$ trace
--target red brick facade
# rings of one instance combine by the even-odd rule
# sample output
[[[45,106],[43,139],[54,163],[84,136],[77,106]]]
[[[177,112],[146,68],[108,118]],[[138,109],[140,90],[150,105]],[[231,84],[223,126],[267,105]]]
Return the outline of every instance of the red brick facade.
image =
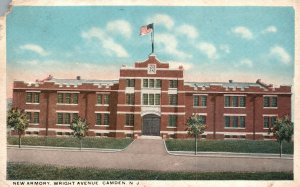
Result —
[[[144,62],[137,62],[134,67],[121,67],[119,80],[115,81],[88,80],[76,79],[49,79],[31,84],[20,81],[14,81],[13,98],[13,106],[25,109],[30,114],[31,124],[26,133],[51,136],[62,135],[69,135],[71,131],[68,126],[69,121],[76,115],[86,118],[89,124],[89,136],[108,136],[120,138],[125,137],[136,137],[146,134],[155,134],[158,129],[158,134],[164,138],[188,138],[185,122],[194,112],[204,117],[208,126],[203,137],[210,139],[236,138],[257,139],[269,138],[267,125],[272,123],[273,118],[291,114],[291,86],[282,86],[275,88],[271,85],[266,85],[259,80],[255,83],[238,83],[233,81],[221,83],[204,83],[184,82],[183,75],[184,71],[182,67],[175,69],[169,68],[169,64],[159,62],[155,56],[151,56]],[[161,120],[158,127],[152,128],[154,117]]]

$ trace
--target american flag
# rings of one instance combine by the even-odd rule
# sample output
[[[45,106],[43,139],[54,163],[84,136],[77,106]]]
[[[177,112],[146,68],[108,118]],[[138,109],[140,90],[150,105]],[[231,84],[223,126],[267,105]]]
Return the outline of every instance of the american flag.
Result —
[[[140,28],[140,35],[142,36],[152,32],[153,30],[153,23],[147,25],[145,25]]]

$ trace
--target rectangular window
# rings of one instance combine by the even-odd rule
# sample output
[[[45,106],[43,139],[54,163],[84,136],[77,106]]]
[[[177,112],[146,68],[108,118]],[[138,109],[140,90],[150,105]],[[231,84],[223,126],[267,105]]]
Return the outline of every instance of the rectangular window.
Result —
[[[232,106],[234,107],[238,107],[238,97],[237,96],[233,96]]]
[[[126,79],[126,87],[134,87],[135,85],[135,80],[133,79]]]
[[[148,79],[143,79],[143,86],[144,88],[148,88]]]
[[[109,114],[106,114],[105,112],[104,117],[104,125],[109,125]]]
[[[177,116],[175,115],[169,115],[169,121],[168,126],[171,127],[176,127],[177,121]]]
[[[277,118],[276,116],[272,116],[271,119],[271,126],[273,127],[274,124]]]
[[[155,105],[160,105],[160,94],[155,94]]]
[[[264,107],[269,107],[270,106],[269,97],[264,97]]]
[[[149,105],[154,105],[154,94],[149,94]]]
[[[63,124],[63,113],[57,113],[57,124]]]
[[[104,96],[104,104],[109,104],[109,96],[110,95],[106,94]]]
[[[39,123],[39,112],[34,112],[33,124],[34,123]]]
[[[58,93],[57,96],[57,103],[63,103],[63,93]]]
[[[245,103],[246,97],[245,96],[241,96],[239,102],[240,100],[239,105],[240,103],[240,107],[245,107],[246,101]]]
[[[65,113],[64,116],[64,124],[70,124],[70,115],[71,117],[70,113]]]
[[[177,88],[177,80],[169,80],[169,88]]]
[[[65,103],[66,103],[70,104],[71,102],[71,94],[70,93],[66,93],[65,96]]]
[[[31,112],[26,112],[27,118],[29,121],[30,124],[32,120],[31,117]]]
[[[134,94],[126,94],[126,104],[128,104],[133,105],[134,103]]]
[[[230,116],[224,116],[225,127],[230,127]]]
[[[39,93],[34,93],[34,103],[39,103],[39,99],[40,95]]]
[[[161,86],[161,80],[160,79],[156,79],[155,82],[155,86],[156,88],[160,88]]]
[[[143,94],[143,105],[148,105],[148,94]]]
[[[277,107],[277,97],[270,97],[272,98],[271,103],[272,108],[273,107]]]
[[[231,117],[233,118],[233,127],[238,127],[238,117],[236,116]]]
[[[240,116],[239,119],[241,129],[242,128],[246,127],[245,126],[245,116]]]
[[[204,115],[200,115],[200,118],[204,125],[205,123],[206,125],[206,116]]]
[[[199,106],[199,96],[197,95],[192,96],[194,97],[193,100],[194,107],[195,106]]]
[[[225,107],[230,107],[230,96],[225,96]]]
[[[134,126],[134,114],[126,114],[126,126]]]
[[[103,95],[99,94],[97,96],[97,104],[102,104],[102,96]]]
[[[149,86],[150,88],[154,88],[154,79],[149,79]]]
[[[78,104],[78,95],[79,94],[75,93],[73,95],[73,104]]]
[[[27,92],[26,95],[26,101],[27,103],[31,103],[32,101],[32,93],[31,92]]]
[[[72,116],[72,120],[76,118],[78,118],[78,113],[73,113]]]
[[[265,116],[263,117],[264,119],[264,128],[269,128],[269,117]]]
[[[201,96],[201,106],[207,106],[207,96]]]
[[[172,105],[177,105],[177,94],[169,94],[169,104]]]
[[[96,113],[96,125],[101,125],[101,120],[102,122],[101,118],[101,114],[100,113]]]

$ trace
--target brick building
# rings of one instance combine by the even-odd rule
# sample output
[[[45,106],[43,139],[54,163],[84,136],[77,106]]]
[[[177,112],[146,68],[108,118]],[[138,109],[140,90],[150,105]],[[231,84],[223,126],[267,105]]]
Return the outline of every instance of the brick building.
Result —
[[[232,81],[226,82],[184,82],[183,75],[184,71],[182,66],[175,69],[169,68],[169,63],[162,63],[152,54],[145,62],[135,62],[134,67],[121,67],[119,80],[83,80],[79,76],[75,79],[56,79],[52,77],[35,83],[26,83],[22,81],[15,81],[13,91],[13,106],[25,109],[30,119],[30,125],[25,134],[55,136],[70,135],[71,131],[68,126],[73,117],[78,115],[87,119],[89,126],[89,136],[132,137],[137,137],[143,135],[149,135],[160,136],[164,138],[187,138],[185,121],[194,113],[199,114],[208,126],[203,136],[209,139],[240,138],[253,139],[264,139],[269,138],[268,131],[269,127],[275,119],[291,113],[291,86],[274,87],[258,80],[253,83],[236,82]]]

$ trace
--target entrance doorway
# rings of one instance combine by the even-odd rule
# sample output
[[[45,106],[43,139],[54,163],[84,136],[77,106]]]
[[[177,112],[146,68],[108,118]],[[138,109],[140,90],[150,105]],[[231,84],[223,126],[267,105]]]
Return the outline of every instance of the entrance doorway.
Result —
[[[156,115],[152,114],[148,114],[144,116],[143,117],[143,122],[142,131],[142,135],[155,136],[160,136],[160,117]]]

